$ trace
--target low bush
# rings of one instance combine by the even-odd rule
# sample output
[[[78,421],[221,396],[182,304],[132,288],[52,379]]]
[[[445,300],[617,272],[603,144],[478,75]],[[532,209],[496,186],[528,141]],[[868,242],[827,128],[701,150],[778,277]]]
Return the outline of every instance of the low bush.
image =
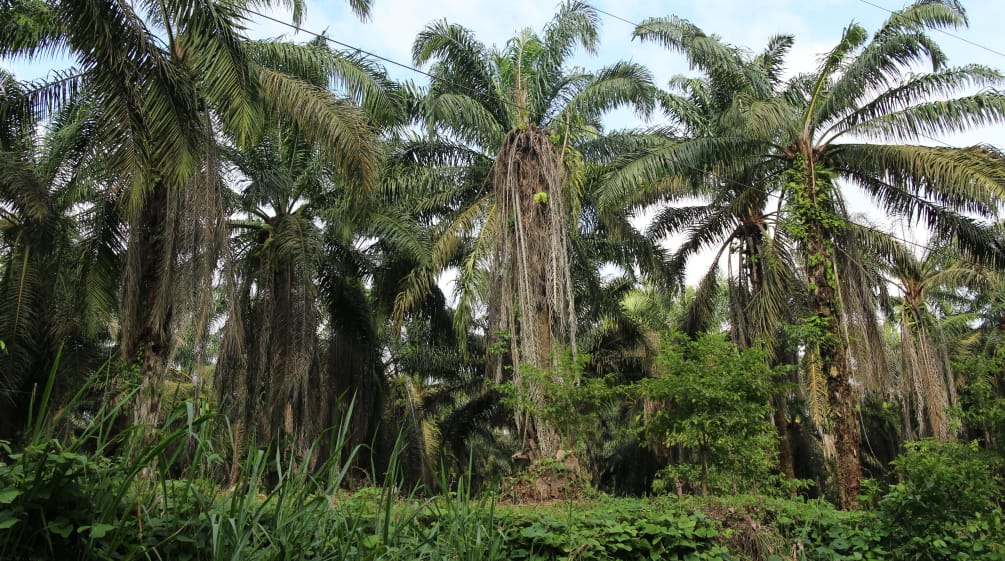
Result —
[[[686,559],[695,561],[732,559],[722,540],[723,534],[719,524],[698,511],[688,513],[675,509],[669,509],[645,500],[622,499],[583,503],[571,503],[543,508],[511,507],[499,511],[497,523],[503,535],[502,559],[537,561],[565,559],[584,560]]]
[[[892,463],[899,479],[879,501],[875,513],[878,525],[887,532],[894,559],[930,559],[934,560],[1005,559],[1005,525],[1002,520],[1002,513],[996,502],[1001,496],[1001,484],[996,479],[988,458],[973,444],[927,440],[908,444],[906,452]]]

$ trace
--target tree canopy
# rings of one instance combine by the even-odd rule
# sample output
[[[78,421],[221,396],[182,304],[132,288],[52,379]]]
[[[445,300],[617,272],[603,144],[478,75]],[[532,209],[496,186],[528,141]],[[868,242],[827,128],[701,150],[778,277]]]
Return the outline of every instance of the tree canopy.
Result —
[[[424,79],[398,83],[371,53],[341,49],[322,32],[307,41],[249,38],[247,26],[266,7],[288,11],[291,28],[306,27],[303,2],[157,2],[0,0],[0,57],[33,60],[58,52],[73,64],[37,82],[0,70],[0,442],[26,443],[44,404],[66,434],[78,434],[108,406],[149,445],[176,420],[176,407],[225,416],[226,466],[212,476],[221,483],[237,482],[243,459],[261,449],[297,473],[318,473],[330,455],[348,463],[339,480],[356,486],[396,473],[431,486],[437,470],[470,471],[477,486],[505,480],[512,494],[553,498],[584,482],[616,492],[752,490],[824,496],[855,509],[864,476],[889,481],[923,455],[890,462],[911,440],[974,440],[988,453],[1002,453],[1005,383],[1001,370],[1003,235],[998,220],[1005,194],[1005,154],[999,145],[949,146],[940,138],[1005,122],[1005,75],[991,67],[949,60],[935,32],[964,29],[967,14],[956,0],[921,0],[892,13],[873,33],[853,21],[811,70],[791,75],[787,65],[805,46],[783,29],[757,51],[738,46],[673,14],[654,14],[624,37],[691,68],[661,87],[647,66],[629,60],[591,69],[571,64],[575,56],[597,54],[604,13],[579,0],[564,1],[541,30],[522,29],[502,45],[489,46],[473,31],[444,19],[431,22],[414,39],[411,63]],[[854,189],[897,225],[879,226],[850,208]],[[618,110],[633,111],[646,126],[617,130],[609,119]],[[713,258],[696,286],[686,286],[686,271],[707,255]],[[348,7],[362,20],[370,16],[370,1],[352,0]]]

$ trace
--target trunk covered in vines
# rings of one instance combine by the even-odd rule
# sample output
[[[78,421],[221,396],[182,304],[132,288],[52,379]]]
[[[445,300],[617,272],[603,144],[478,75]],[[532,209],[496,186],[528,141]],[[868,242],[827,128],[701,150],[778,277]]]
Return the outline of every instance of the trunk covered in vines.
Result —
[[[789,230],[802,243],[809,296],[809,315],[805,324],[808,369],[824,380],[826,389],[826,407],[825,438],[833,438],[834,470],[842,508],[855,508],[862,476],[860,456],[860,433],[855,410],[855,393],[851,383],[848,347],[838,274],[835,240],[845,223],[837,211],[836,194],[830,173],[811,164],[812,158],[804,156],[796,161],[789,173],[787,188],[791,190],[793,220]]]
[[[576,350],[576,323],[568,258],[569,236],[562,155],[543,130],[530,125],[512,130],[505,139],[496,160],[493,177],[497,205],[495,218],[499,232],[492,271],[492,293],[490,303],[490,331],[497,342],[506,344],[510,364],[504,364],[506,356],[499,351],[489,363],[490,374],[501,381],[505,367],[510,366],[516,393],[516,423],[525,449],[546,456],[553,456],[561,446],[562,438],[541,415],[545,402],[545,387],[549,382],[561,383],[558,366],[562,353]]]

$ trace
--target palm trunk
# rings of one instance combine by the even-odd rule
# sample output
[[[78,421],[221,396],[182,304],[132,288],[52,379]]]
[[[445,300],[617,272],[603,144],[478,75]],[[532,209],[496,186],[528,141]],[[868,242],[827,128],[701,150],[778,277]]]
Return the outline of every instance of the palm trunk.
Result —
[[[129,330],[123,332],[123,347],[127,361],[135,360],[138,352],[141,380],[141,385],[134,408],[134,423],[138,426],[156,427],[159,423],[161,406],[171,349],[170,330],[173,305],[171,295],[173,278],[171,248],[168,242],[168,188],[162,184],[157,184],[143,205],[138,222],[134,225],[136,237],[130,258],[137,270],[136,281],[128,284],[126,297],[134,322]]]
[[[773,404],[775,407],[773,418],[775,427],[779,437],[779,471],[788,479],[795,479],[795,461],[792,443],[792,432],[791,425],[786,414],[786,401],[784,395],[777,395],[773,397]]]
[[[828,424],[835,440],[835,471],[842,508],[856,508],[862,475],[860,459],[860,433],[855,411],[855,394],[850,382],[849,365],[847,359],[847,343],[842,328],[843,322],[833,243],[837,219],[830,193],[824,192],[830,183],[817,177],[815,170],[807,164],[803,208],[796,211],[801,213],[806,255],[806,273],[810,288],[810,313],[819,331],[816,336],[817,360],[826,379],[829,414]]]
[[[509,333],[514,383],[520,393],[521,410],[516,411],[516,426],[524,439],[524,449],[543,457],[554,457],[563,444],[563,436],[539,414],[546,406],[545,388],[541,381],[520,371],[523,365],[537,370],[537,374],[557,383],[567,382],[558,378],[559,354],[569,347],[575,353],[575,322],[568,257],[568,234],[561,157],[544,131],[532,126],[510,132],[499,153],[493,179],[500,215],[499,220],[498,259],[492,308],[493,331]],[[487,370],[498,375],[504,357],[500,354]]]
[[[138,426],[155,427],[159,424],[161,404],[166,378],[167,361],[160,349],[162,344],[153,340],[144,342],[142,349],[141,371],[141,388],[137,395],[134,413],[134,424]]]

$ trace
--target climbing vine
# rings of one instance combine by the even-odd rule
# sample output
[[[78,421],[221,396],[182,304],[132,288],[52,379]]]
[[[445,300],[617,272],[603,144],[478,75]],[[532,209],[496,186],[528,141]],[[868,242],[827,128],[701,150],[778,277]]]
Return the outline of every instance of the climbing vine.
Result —
[[[832,289],[838,289],[838,283],[835,268],[831,266],[835,250],[833,236],[847,227],[847,223],[844,217],[836,211],[837,203],[833,184],[834,172],[815,164],[810,175],[810,167],[804,157],[798,156],[784,174],[784,185],[790,201],[788,220],[785,224],[786,231],[804,246],[804,257],[807,271],[819,267],[826,270],[827,285]],[[815,279],[810,278],[810,291],[815,290]]]

